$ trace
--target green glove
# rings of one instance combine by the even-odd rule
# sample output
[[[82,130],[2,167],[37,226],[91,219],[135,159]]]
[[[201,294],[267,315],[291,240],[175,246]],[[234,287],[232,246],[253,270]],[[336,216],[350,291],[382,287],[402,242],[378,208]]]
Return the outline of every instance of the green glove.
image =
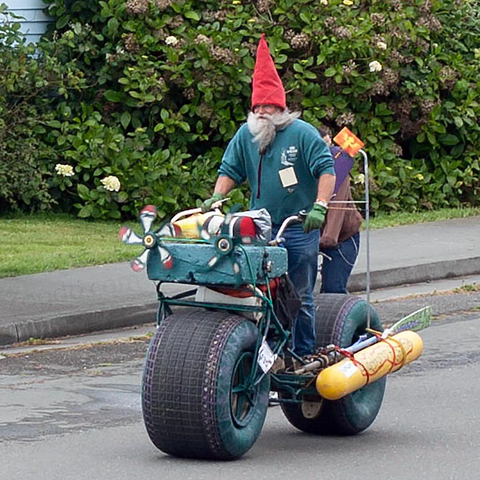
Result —
[[[220,193],[214,193],[211,198],[210,198],[206,200],[202,203],[201,208],[203,213],[210,211],[212,208],[213,204],[223,199],[225,197]]]
[[[326,207],[316,203],[313,207],[311,211],[308,213],[303,226],[304,231],[307,233],[315,229],[320,229],[324,221],[327,211]]]

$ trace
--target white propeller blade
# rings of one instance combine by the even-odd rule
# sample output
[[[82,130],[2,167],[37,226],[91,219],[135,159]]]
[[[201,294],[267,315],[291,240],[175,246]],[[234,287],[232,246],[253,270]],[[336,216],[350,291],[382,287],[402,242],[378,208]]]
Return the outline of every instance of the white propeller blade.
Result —
[[[164,248],[162,247],[158,247],[161,259],[163,266],[167,269],[171,269],[173,266],[173,258],[169,252]]]
[[[145,269],[145,265],[148,257],[149,251],[148,249],[145,249],[144,252],[131,263],[131,266],[134,271],[137,272],[143,271]]]
[[[142,238],[138,236],[138,235],[129,228],[124,226],[120,228],[119,235],[119,239],[126,244],[131,245],[140,245],[143,243]]]
[[[152,225],[157,215],[157,210],[155,206],[151,205],[148,205],[144,207],[140,213],[140,219],[144,233],[150,231]]]

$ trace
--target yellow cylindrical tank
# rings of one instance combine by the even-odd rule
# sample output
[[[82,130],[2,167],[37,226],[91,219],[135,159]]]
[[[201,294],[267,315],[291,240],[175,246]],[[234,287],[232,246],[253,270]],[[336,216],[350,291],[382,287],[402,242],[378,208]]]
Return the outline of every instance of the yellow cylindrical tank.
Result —
[[[347,358],[321,371],[316,380],[316,388],[321,396],[329,400],[337,400],[390,373],[399,370],[402,366],[411,362],[418,358],[423,350],[423,342],[420,336],[412,331],[404,331],[380,341],[354,354],[352,358]]]

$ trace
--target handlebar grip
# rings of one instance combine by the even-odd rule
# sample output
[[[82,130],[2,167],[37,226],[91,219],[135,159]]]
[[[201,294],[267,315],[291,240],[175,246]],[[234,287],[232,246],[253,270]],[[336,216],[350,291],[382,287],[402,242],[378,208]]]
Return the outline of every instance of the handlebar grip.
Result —
[[[305,210],[301,210],[300,212],[299,210],[298,217],[299,221],[304,222],[307,216],[308,212]]]

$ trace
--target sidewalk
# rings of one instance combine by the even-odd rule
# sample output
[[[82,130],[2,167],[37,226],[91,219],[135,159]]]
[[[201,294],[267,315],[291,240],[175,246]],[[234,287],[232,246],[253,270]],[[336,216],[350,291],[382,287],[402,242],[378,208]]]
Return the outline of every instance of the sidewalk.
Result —
[[[156,293],[154,284],[148,280],[145,273],[134,273],[126,263],[122,263],[4,279],[0,279],[0,346],[32,338],[44,338],[71,335],[148,323],[155,321],[156,303]],[[414,283],[480,274],[480,216],[467,218],[370,231],[370,261],[371,289],[387,288],[409,283]],[[361,251],[348,288],[353,292],[364,290],[366,274],[366,238],[363,231],[361,241]],[[180,287],[168,284],[169,291],[173,292]]]

